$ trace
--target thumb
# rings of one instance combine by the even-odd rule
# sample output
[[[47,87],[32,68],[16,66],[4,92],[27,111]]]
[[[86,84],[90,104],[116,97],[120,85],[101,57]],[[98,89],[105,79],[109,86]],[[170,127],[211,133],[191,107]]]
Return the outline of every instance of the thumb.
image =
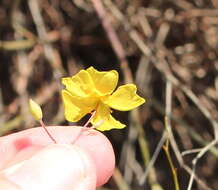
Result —
[[[73,190],[94,190],[96,187],[96,174],[95,167],[92,161],[89,157],[83,150],[76,146],[64,144],[55,144],[47,147],[41,150],[31,158],[23,161],[8,168],[2,171],[0,175],[4,177],[0,178],[0,189],[17,190]]]

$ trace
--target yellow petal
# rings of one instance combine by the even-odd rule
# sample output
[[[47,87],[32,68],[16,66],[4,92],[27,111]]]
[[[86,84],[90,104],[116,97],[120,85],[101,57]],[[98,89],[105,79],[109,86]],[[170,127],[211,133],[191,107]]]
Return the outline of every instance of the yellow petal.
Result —
[[[35,102],[31,99],[29,101],[29,107],[30,111],[34,118],[34,119],[39,120],[43,119],[42,118],[42,111],[40,106]]]
[[[120,129],[125,127],[125,125],[114,119],[111,115],[111,111],[109,107],[108,106],[101,103],[100,103],[97,108],[96,114],[95,115],[92,121],[92,124],[96,126],[98,130],[102,131],[114,129]],[[97,125],[101,124],[100,125],[100,126]]]
[[[127,126],[123,124],[122,123],[115,119],[114,119],[113,115],[112,117],[110,114],[108,119],[104,121],[103,119],[102,123],[103,122],[98,128],[97,126],[97,130],[104,131],[114,129],[121,129]]]
[[[64,103],[65,113],[65,119],[71,122],[75,122],[79,120],[88,113],[89,113],[93,110],[94,110],[97,104],[97,99],[95,98],[83,98],[76,96],[74,96],[66,90],[62,90],[62,98]]]
[[[117,110],[124,111],[128,111],[133,109],[139,106],[145,102],[144,98],[141,97],[136,94],[137,89],[135,85],[133,84],[128,84],[120,86],[111,96],[109,96],[105,101],[104,99],[104,103],[111,107]]]
[[[87,71],[90,75],[92,79],[95,86],[95,88],[97,92],[100,96],[108,95],[112,93],[115,89],[117,85],[118,81],[118,72],[114,70],[101,72],[98,71],[92,67],[89,67],[87,70]]]
[[[94,89],[94,85],[92,79],[87,71],[83,70],[82,70],[74,76],[70,77],[62,78],[62,83],[66,86],[66,90],[67,90],[73,95],[82,97],[86,97],[93,93]]]

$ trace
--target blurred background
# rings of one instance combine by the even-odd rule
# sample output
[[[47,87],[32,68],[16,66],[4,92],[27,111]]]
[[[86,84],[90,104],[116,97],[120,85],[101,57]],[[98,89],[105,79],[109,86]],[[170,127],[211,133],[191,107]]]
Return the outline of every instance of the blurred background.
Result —
[[[34,127],[38,125],[33,119],[28,110],[28,98],[32,98],[42,106],[43,110],[45,123],[49,125],[71,125],[64,118],[62,101],[60,97],[60,91],[63,87],[60,82],[61,77],[74,75],[81,69],[93,66],[99,70],[106,70],[117,69],[120,75],[119,85],[127,83],[135,83],[138,87],[138,93],[148,101],[138,109],[128,113],[114,111],[114,117],[129,126],[122,130],[113,130],[105,133],[113,144],[116,156],[116,169],[112,178],[104,187],[98,188],[98,190],[165,190],[180,189],[205,190],[218,190],[218,147],[216,146],[218,137],[217,111],[218,99],[218,0],[74,0],[1,0],[0,6],[0,135],[4,135]],[[86,117],[77,124],[83,125],[87,119]],[[193,183],[190,179],[191,175],[195,178]],[[191,164],[193,160],[197,161],[196,165]]]

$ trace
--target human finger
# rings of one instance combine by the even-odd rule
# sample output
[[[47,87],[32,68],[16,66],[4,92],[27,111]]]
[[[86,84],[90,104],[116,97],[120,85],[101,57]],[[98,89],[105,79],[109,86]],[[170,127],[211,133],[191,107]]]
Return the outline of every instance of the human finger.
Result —
[[[0,174],[6,181],[2,180],[3,184],[0,183],[0,187],[2,190],[5,185],[9,185],[8,190],[14,189],[25,190],[73,190],[71,189],[80,190],[94,190],[96,187],[96,177],[95,166],[91,158],[82,149],[75,145],[63,144],[54,144],[46,147],[42,149],[32,157],[19,163],[17,163],[4,170]]]
[[[58,143],[72,144],[78,146],[84,150],[93,160],[95,164],[96,169],[97,181],[97,186],[104,184],[110,177],[112,175],[115,163],[114,154],[111,144],[107,138],[101,133],[97,131],[93,130],[85,130],[80,127],[48,127],[49,132],[51,133]],[[0,157],[0,168],[4,168],[26,159],[27,159],[46,146],[53,143],[48,137],[46,133],[44,133],[42,128],[34,128],[0,138],[0,155],[5,155]]]

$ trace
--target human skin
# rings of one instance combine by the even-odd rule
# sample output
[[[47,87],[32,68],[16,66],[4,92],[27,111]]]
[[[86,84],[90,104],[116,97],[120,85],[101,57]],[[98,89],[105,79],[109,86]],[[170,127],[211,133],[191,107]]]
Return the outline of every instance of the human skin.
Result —
[[[55,127],[46,127],[58,143],[54,144],[41,127],[26,130],[6,136],[0,138],[0,189],[17,190],[33,190],[37,189],[54,190],[66,190],[70,189],[85,190],[93,190],[107,182],[113,173],[115,162],[114,152],[111,144],[107,138],[101,133],[95,130],[72,126],[74,127],[68,127],[57,126]]]

